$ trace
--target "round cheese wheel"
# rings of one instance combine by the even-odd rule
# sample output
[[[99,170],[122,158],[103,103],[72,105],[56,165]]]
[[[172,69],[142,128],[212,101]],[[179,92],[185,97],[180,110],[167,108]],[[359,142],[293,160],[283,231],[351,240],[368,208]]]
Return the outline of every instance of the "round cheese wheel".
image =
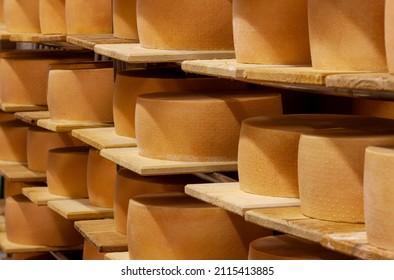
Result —
[[[85,239],[83,249],[83,255],[82,259],[85,260],[104,260],[105,258],[105,253],[102,253],[97,250],[89,241]]]
[[[394,145],[394,132],[392,123],[391,130],[389,126],[385,129],[382,125],[381,130],[363,129],[354,130],[342,129],[313,132],[301,135],[299,143],[298,164],[298,176],[300,196],[300,205],[302,213],[306,216],[317,219],[340,222],[357,223],[364,223],[364,211],[363,188],[364,164],[365,150],[368,146],[383,145]]]
[[[98,69],[53,70],[49,70],[47,99],[48,107],[50,114],[50,119],[56,121],[67,121],[102,122],[113,122],[112,103],[113,85],[114,83],[113,78],[114,72],[113,68],[96,68]]]
[[[18,195],[6,198],[5,209],[6,214],[5,217],[6,232],[8,240],[13,243],[29,245],[57,247],[72,246],[76,246],[83,243],[83,237],[78,233],[74,227],[73,222],[66,219],[48,207],[36,205],[23,195]]]
[[[55,148],[74,146],[82,146],[85,144],[83,142],[73,137],[72,137],[71,133],[61,132],[55,132],[35,126],[28,127],[27,136],[27,165],[30,170],[38,172],[46,172],[48,151]]]
[[[65,10],[66,26],[67,34],[75,35],[76,34],[107,34],[112,33],[112,0],[66,0],[65,6]]]
[[[372,245],[387,250],[394,250],[394,239],[393,235],[394,229],[394,213],[393,209],[394,201],[394,194],[393,187],[394,179],[391,172],[394,162],[394,146],[380,147],[366,147],[364,170],[364,204],[365,224],[368,242]]]
[[[184,0],[137,0],[137,26],[141,46],[146,48],[161,49],[188,50],[234,50],[232,26],[232,0],[197,0],[184,2]]]
[[[52,149],[48,151],[46,173],[48,189],[48,192],[55,195],[77,198],[83,198],[88,197],[87,184],[87,166],[89,151],[89,147],[85,146],[77,146],[73,147],[65,147]]]
[[[392,0],[386,0],[385,3],[385,43],[386,55],[388,70],[391,74],[394,74],[394,55],[392,51],[394,47],[394,1]]]
[[[113,34],[115,38],[120,38],[134,40],[138,40],[138,34],[136,14],[136,0],[113,0]]]
[[[55,260],[55,258],[48,252],[27,252],[25,253],[13,253],[11,256],[12,260]]]
[[[163,259],[175,259],[188,260],[195,259],[204,260],[247,259],[248,251],[248,244],[254,239],[272,234],[272,232],[260,226],[246,222],[244,218],[220,208],[181,193],[167,193],[165,194],[154,194],[137,196],[130,200],[129,204],[127,225],[128,250],[130,259],[136,260]]]
[[[392,101],[373,100],[369,99],[359,98],[354,98],[352,101],[352,113],[358,115],[370,116],[377,117],[392,119],[394,119],[394,102]]]
[[[27,147],[26,149],[27,141],[27,134],[29,125],[18,120],[11,120],[9,121],[4,121],[0,122],[0,160],[6,161],[27,162]]]
[[[237,161],[238,141],[242,120],[259,115],[277,115],[282,114],[281,94],[247,91],[223,91],[202,91],[166,92],[141,95],[137,98],[136,111],[136,136],[139,154],[146,157],[160,159],[180,161]]]
[[[385,0],[367,0],[363,1],[351,0],[339,0],[335,1],[317,0],[309,0],[308,3],[310,43],[312,63],[313,68],[325,70],[364,71],[387,71],[387,65],[385,52],[384,29],[384,6]]]
[[[274,236],[270,236],[257,239],[250,243],[248,257],[249,260],[333,260],[352,259],[349,257],[328,249],[323,248],[320,244],[287,235],[278,235]]]
[[[1,111],[0,114],[0,122],[6,121],[15,120],[15,118],[14,113],[9,113]]]
[[[115,183],[117,171],[117,167],[115,163],[105,158],[100,155],[100,151],[94,148],[90,148],[88,157],[87,168],[87,188],[89,200],[90,204],[97,207],[113,208],[114,200],[114,195]]]
[[[22,188],[26,186],[23,182],[17,181],[12,181],[6,178],[4,178],[3,181],[4,194],[4,198],[11,197],[9,196],[17,195],[22,193]]]
[[[4,23],[4,8],[3,6],[4,0],[0,0],[0,23]]]
[[[170,67],[161,68],[138,70],[129,70],[118,73],[115,81],[113,97],[113,115],[115,130],[116,134],[123,136],[135,138],[135,108],[138,95],[147,93],[177,90],[215,89],[234,88],[236,89],[245,88],[245,83],[241,83],[224,79],[211,78],[198,76],[187,74],[178,68]]]
[[[39,0],[39,9],[40,29],[42,34],[66,34],[65,8],[65,0]]]
[[[282,0],[278,1],[262,0],[233,0],[233,24],[234,42],[236,61],[242,63],[269,64],[310,65],[311,61],[310,55],[308,25],[307,0]]]
[[[14,33],[40,33],[39,5],[39,0],[4,0],[3,8],[4,16],[4,20],[6,27],[7,32]]]

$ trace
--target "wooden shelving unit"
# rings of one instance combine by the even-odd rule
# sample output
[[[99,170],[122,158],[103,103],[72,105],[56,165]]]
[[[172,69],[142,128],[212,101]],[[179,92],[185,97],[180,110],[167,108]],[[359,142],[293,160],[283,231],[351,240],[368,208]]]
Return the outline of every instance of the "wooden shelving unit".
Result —
[[[42,172],[36,172],[29,169],[28,168],[26,163],[10,162],[0,162],[0,175],[1,175],[7,179],[12,182],[42,182],[46,181],[46,174]]]

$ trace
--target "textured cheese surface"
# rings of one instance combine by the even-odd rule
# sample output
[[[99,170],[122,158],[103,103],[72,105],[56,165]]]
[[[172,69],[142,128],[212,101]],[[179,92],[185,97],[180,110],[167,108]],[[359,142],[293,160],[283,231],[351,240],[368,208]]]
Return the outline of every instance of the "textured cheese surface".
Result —
[[[113,86],[114,88],[113,75],[113,68],[101,68],[99,69],[69,70],[49,70],[47,101],[51,120],[58,120],[96,122],[113,122],[112,104]]]
[[[22,193],[22,188],[26,186],[23,182],[16,181],[12,181],[7,178],[4,178],[3,184],[4,190],[4,198],[11,197],[9,196],[17,195]]]
[[[394,1],[392,0],[386,0],[385,3],[385,45],[387,62],[388,70],[391,74],[394,74],[394,54],[392,50],[394,49]]]
[[[394,165],[394,146],[386,147],[367,147],[365,154],[364,177],[364,203],[365,223],[368,243],[386,250],[394,250],[394,200],[394,189],[393,191],[394,178],[391,171]]]
[[[360,98],[356,98],[352,100],[352,113],[358,115],[386,118],[390,119],[394,119],[394,102],[392,101],[373,100]]]
[[[172,92],[140,95],[137,100],[136,111],[136,136],[138,148],[140,155],[151,158],[181,161],[232,161],[237,160],[238,142],[242,120],[259,115],[282,115],[281,95],[249,91],[202,91],[196,92],[186,91],[184,92]]]
[[[300,205],[302,213],[309,217],[324,220],[353,223],[364,223],[364,211],[363,188],[364,165],[365,149],[369,146],[390,145],[394,145],[394,132],[392,123],[391,128],[382,126],[380,131],[374,131],[370,129],[360,129],[355,131],[344,129],[339,129],[336,131],[322,131],[311,133],[301,135],[299,144],[298,173],[300,197]]]
[[[12,120],[10,121],[4,121],[0,122],[0,160],[6,161],[10,161],[27,162],[27,147],[26,149],[27,141],[27,134],[29,125],[21,122],[17,120]]]
[[[66,34],[65,8],[65,4],[66,0],[39,0],[39,9],[40,29],[42,34]]]
[[[113,0],[113,33],[114,37],[118,38],[129,39],[134,39],[134,40],[138,39],[138,34],[136,14],[136,0]]]
[[[45,246],[75,246],[83,243],[83,238],[75,229],[72,221],[67,220],[51,209],[46,206],[37,206],[22,194],[6,198],[5,212],[6,210],[5,220],[7,237],[9,241],[19,244]]]
[[[353,0],[338,0],[334,1],[318,0],[308,0],[309,22],[309,29],[312,64],[313,68],[317,69],[338,70],[375,71],[386,71],[387,67],[385,51],[384,30],[384,0],[367,0],[363,1]]]
[[[6,30],[11,33],[40,33],[39,7],[39,0],[4,0],[3,8],[4,16],[4,21],[6,26]]]
[[[73,35],[78,34],[105,34],[112,33],[112,0],[66,0],[65,10],[66,26],[67,34]]]
[[[83,260],[104,260],[105,253],[103,253],[99,252],[97,248],[92,245],[89,241],[85,239],[83,249]]]
[[[237,62],[244,63],[269,64],[308,65],[311,63],[309,42],[307,4],[307,0],[281,0],[277,1],[265,0],[233,0],[233,21],[234,43],[236,58]]]
[[[82,146],[71,147],[57,148],[49,150],[47,160],[47,167],[46,172],[48,188],[49,193],[54,195],[65,196],[75,198],[83,198],[88,197],[87,184],[87,166],[89,151],[89,147]]]
[[[220,208],[181,193],[169,193],[165,194],[154,194],[137,196],[129,201],[127,234],[129,257],[134,260],[165,259],[174,259],[186,260],[197,259],[204,260],[247,259],[248,251],[248,244],[254,239],[272,234],[272,232],[260,226],[246,222],[244,218]]]
[[[232,0],[196,0],[192,1],[176,0],[137,0],[137,25],[140,42],[142,47],[157,49],[198,50],[234,50],[232,26]]]
[[[113,208],[114,201],[114,197],[115,183],[117,172],[117,167],[115,163],[101,156],[99,150],[90,147],[87,165],[87,188],[89,200],[90,204],[94,206],[99,207]]]

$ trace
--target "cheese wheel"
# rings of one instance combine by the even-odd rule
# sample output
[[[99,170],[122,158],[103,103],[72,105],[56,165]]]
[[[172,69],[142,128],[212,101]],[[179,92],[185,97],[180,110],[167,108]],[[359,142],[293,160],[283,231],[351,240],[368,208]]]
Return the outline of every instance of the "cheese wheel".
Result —
[[[4,23],[4,8],[3,6],[4,0],[0,0],[0,23]]]
[[[249,246],[248,259],[251,260],[335,260],[352,259],[347,256],[322,247],[320,244],[287,235],[278,235],[276,236],[270,236],[257,239],[251,242]]]
[[[308,3],[310,43],[312,63],[313,68],[325,70],[364,71],[387,71],[387,65],[385,52],[384,29],[384,4],[385,0],[367,0],[363,1],[353,0],[338,0],[334,1],[318,0],[309,0]]]
[[[83,255],[82,259],[85,260],[104,260],[105,253],[102,253],[97,250],[97,248],[92,245],[89,241],[85,239],[83,249]]]
[[[11,259],[14,260],[55,260],[55,258],[48,252],[28,252],[24,253],[14,253],[11,255]]]
[[[371,147],[366,148],[364,170],[364,204],[365,224],[368,242],[372,245],[387,250],[394,250],[394,239],[393,235],[394,229],[394,213],[393,209],[394,201],[394,194],[393,187],[394,179],[391,172],[394,162],[394,146],[380,147]]]
[[[277,115],[282,114],[281,94],[247,91],[202,91],[196,92],[186,91],[184,92],[176,92],[156,93],[141,95],[137,98],[136,111],[136,136],[139,154],[144,157],[180,161],[237,161],[238,142],[242,119],[260,115]]]
[[[138,40],[138,34],[136,14],[136,0],[113,0],[113,34],[115,38],[120,38],[134,40]]]
[[[96,123],[97,122],[113,122],[112,103],[114,69],[112,68],[99,68],[95,69],[77,69],[71,70],[67,69],[63,70],[49,70],[47,99],[48,107],[50,114],[50,119],[56,121],[80,121]]]
[[[22,122],[18,120],[12,120],[10,121],[4,121],[0,122],[0,160],[5,161],[27,162],[27,149],[26,147],[27,141],[27,133],[29,125]]]
[[[14,113],[8,113],[1,111],[0,114],[0,122],[6,121],[15,120],[15,116]]]
[[[385,3],[385,26],[384,24],[385,30],[385,45],[387,64],[389,73],[394,74],[394,55],[392,51],[394,48],[394,1],[392,0],[386,0]]]
[[[39,0],[39,9],[40,29],[42,34],[66,34],[65,7],[65,0]]]
[[[234,44],[236,61],[242,63],[269,64],[308,65],[311,63],[309,43],[307,0],[282,0],[278,1],[262,0],[233,0],[233,22]]]
[[[65,10],[66,26],[67,34],[75,35],[76,34],[105,34],[112,33],[112,0],[66,0],[65,5]]]
[[[213,89],[237,89],[246,88],[246,84],[225,79],[221,79],[196,76],[189,73],[187,74],[178,68],[170,67],[161,68],[138,70],[129,70],[118,73],[115,81],[113,97],[113,115],[115,130],[116,134],[123,136],[135,138],[135,109],[137,97],[142,94],[154,92],[178,90]]]
[[[105,158],[100,155],[100,151],[94,148],[90,148],[88,157],[87,168],[87,188],[89,200],[90,204],[94,206],[99,207],[113,208],[114,200],[114,195],[115,183],[117,171],[117,167],[115,163]]]
[[[128,250],[130,259],[135,260],[171,259],[186,260],[214,260],[247,259],[249,243],[256,238],[271,235],[273,232],[260,226],[246,222],[244,218],[220,208],[181,193],[167,193],[165,194],[154,194],[137,196],[130,200],[129,204],[127,225]]]
[[[76,146],[74,147],[65,147],[52,149],[48,151],[46,174],[48,187],[48,192],[54,195],[65,196],[75,198],[83,198],[88,197],[87,184],[87,166],[89,150],[89,147],[83,146]]]
[[[4,198],[11,197],[9,196],[17,195],[22,193],[22,188],[26,186],[23,182],[17,181],[12,181],[7,178],[4,178],[3,181],[4,194]]]
[[[232,0],[196,0],[192,1],[176,0],[137,0],[137,26],[141,46],[146,48],[159,49],[190,50],[234,50],[232,26]]]
[[[301,135],[299,143],[298,166],[298,176],[300,196],[300,205],[302,213],[306,216],[318,219],[338,222],[359,223],[364,223],[363,177],[364,175],[364,162],[365,150],[368,146],[383,145],[394,145],[394,134],[393,125],[385,127],[381,125],[381,130],[373,131],[373,128],[356,130],[342,129],[315,132]]]
[[[358,115],[370,116],[377,117],[385,118],[394,119],[394,102],[392,101],[373,100],[369,99],[359,98],[355,98],[353,99],[352,100],[352,113]]]
[[[9,241],[18,244],[55,247],[76,246],[83,243],[83,238],[75,229],[72,221],[65,219],[47,206],[39,206],[35,204],[23,195],[18,195],[6,198],[5,210],[6,214],[5,217],[6,233]]]
[[[143,177],[127,169],[120,169],[117,174],[115,184],[114,207],[114,217],[115,229],[122,234],[127,234],[127,216],[129,200],[135,196],[147,193],[170,192],[178,191],[183,192],[186,184],[192,183],[196,182],[196,178],[190,175],[173,175],[163,176]]]
[[[38,127],[33,126],[28,128],[27,135],[27,165],[30,170],[38,172],[46,172],[48,151],[51,149],[56,148],[74,146],[82,146],[85,144],[83,142],[71,136],[71,133],[61,132],[55,132],[45,129]]]
[[[40,33],[39,7],[39,0],[4,0],[3,8],[4,16],[4,20],[6,27],[7,32],[14,33]]]

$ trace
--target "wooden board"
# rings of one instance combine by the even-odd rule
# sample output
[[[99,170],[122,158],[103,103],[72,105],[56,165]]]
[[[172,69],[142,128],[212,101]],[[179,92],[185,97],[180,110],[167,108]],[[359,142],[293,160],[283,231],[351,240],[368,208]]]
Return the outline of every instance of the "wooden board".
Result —
[[[46,42],[53,42],[64,41],[66,40],[66,36],[65,34],[61,35],[61,34],[46,35],[38,33],[13,33],[15,34],[10,34],[10,38],[9,36],[10,41],[19,42],[33,42],[37,43]]]
[[[187,51],[171,50],[149,49],[141,47],[137,42],[133,44],[101,44],[94,47],[96,53],[129,63],[150,63],[173,62],[188,60],[203,59],[216,59],[235,58],[235,51]]]
[[[13,182],[41,182],[46,181],[46,173],[44,172],[38,172],[32,171],[28,168],[26,163],[17,163],[9,164],[5,163],[5,164],[0,163],[0,174],[10,181]]]
[[[83,237],[87,240],[100,252],[124,252],[128,250],[127,239],[127,235],[120,233],[116,231],[113,219],[102,219],[100,220],[78,221],[75,222],[75,228],[80,232]]]
[[[251,194],[241,191],[238,181],[234,183],[192,184],[186,185],[185,189],[185,193],[189,195],[237,214],[243,216],[246,211],[254,209],[266,208],[283,207],[299,206],[301,200],[294,198],[271,197]]]
[[[394,92],[394,75],[390,75],[389,73],[370,73],[366,74],[355,74],[331,75],[326,78],[326,85],[329,87],[349,89],[356,90],[381,91],[387,91]]]
[[[111,34],[88,34],[86,35],[75,35],[67,36],[66,41],[73,44],[92,50],[94,50],[95,45],[100,44],[116,44],[133,43],[133,41],[131,40],[116,38]]]
[[[129,148],[122,148],[104,149],[99,153],[104,157],[112,161],[121,166],[131,170],[143,176],[165,175],[180,174],[202,173],[236,171],[237,169],[237,162],[193,162],[173,161],[153,159],[140,156],[136,147]]]
[[[0,232],[5,232],[5,217],[4,215],[0,215]]]
[[[115,131],[115,127],[105,127],[103,128],[96,128],[80,129],[76,129],[72,130],[72,136],[84,142],[89,145],[94,147],[99,150],[110,148],[131,147],[135,147],[137,144],[135,138],[128,137],[117,135]]]
[[[92,206],[87,198],[85,199],[68,199],[60,200],[48,201],[47,206],[68,220],[74,220],[72,221],[81,220],[97,219],[108,218],[113,218],[113,208],[105,208]]]
[[[127,252],[116,252],[112,253],[107,253],[104,255],[104,259],[107,260],[129,260],[129,253]]]
[[[47,110],[47,106],[39,105],[21,104],[16,104],[6,103],[2,102],[1,104],[0,102],[0,109],[5,112],[9,112],[16,113],[14,112],[33,111],[43,111]]]
[[[49,193],[48,188],[49,187],[25,187],[23,188],[22,189],[22,194],[26,196],[28,198],[34,203],[40,206],[46,206],[48,203],[48,201],[71,199],[70,197],[60,196],[54,195]]]
[[[50,115],[49,111],[33,111],[29,112],[17,112],[14,114],[15,118],[25,122],[32,125],[37,125],[37,121],[41,119],[49,119]]]
[[[38,120],[37,121],[37,126],[56,132],[70,132],[74,129],[86,128],[103,127],[113,126],[113,123],[103,123],[89,122],[67,121],[56,121],[49,119],[40,119]]]

